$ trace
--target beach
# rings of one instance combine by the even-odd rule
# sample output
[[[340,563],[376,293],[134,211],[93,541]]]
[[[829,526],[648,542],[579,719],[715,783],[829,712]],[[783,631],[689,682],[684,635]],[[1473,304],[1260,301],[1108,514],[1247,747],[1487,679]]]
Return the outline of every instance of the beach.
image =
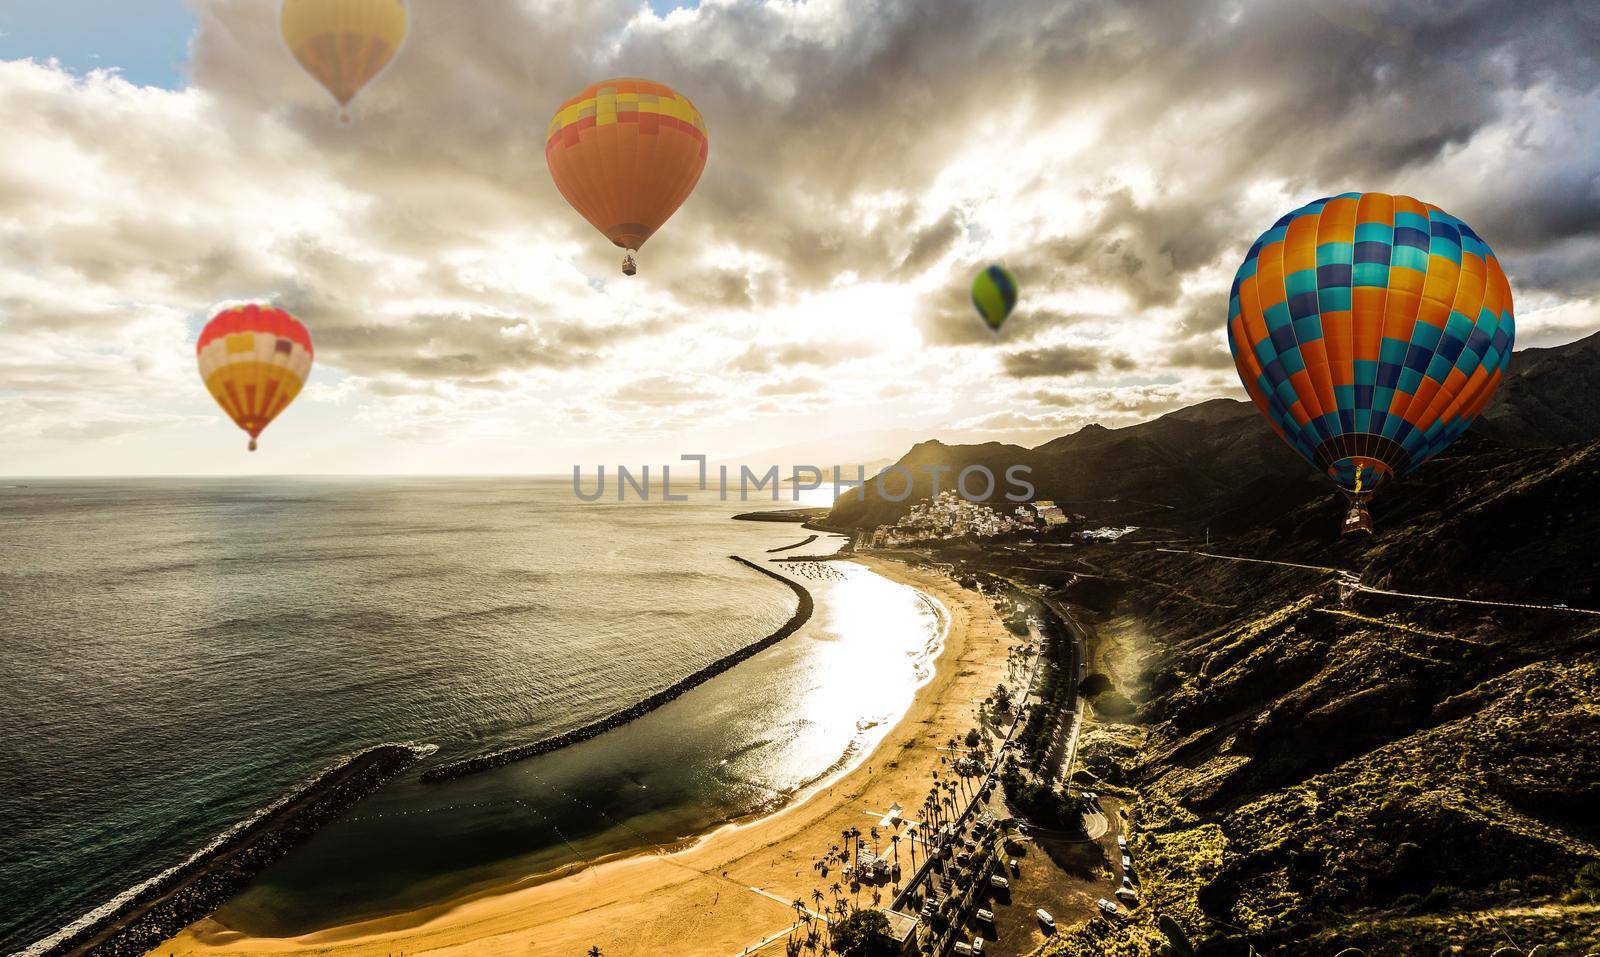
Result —
[[[944,634],[933,675],[877,746],[800,794],[776,813],[722,827],[682,847],[643,850],[568,873],[531,876],[464,899],[291,938],[247,937],[207,917],[157,947],[152,953],[179,955],[336,954],[360,955],[427,954],[572,955],[597,945],[609,957],[666,953],[686,955],[737,955],[766,942],[765,952],[781,952],[784,935],[795,922],[795,900],[814,908],[813,892],[841,879],[835,869],[824,879],[813,866],[853,826],[865,835],[897,801],[912,817],[929,790],[932,771],[943,771],[944,742],[976,725],[977,704],[1005,677],[1006,650],[1016,643],[983,595],[959,587],[937,570],[872,559],[852,560],[922,592],[943,607]],[[880,849],[887,853],[892,827],[881,827]],[[853,899],[864,907],[873,903],[869,886]],[[909,875],[908,842],[899,849]]]

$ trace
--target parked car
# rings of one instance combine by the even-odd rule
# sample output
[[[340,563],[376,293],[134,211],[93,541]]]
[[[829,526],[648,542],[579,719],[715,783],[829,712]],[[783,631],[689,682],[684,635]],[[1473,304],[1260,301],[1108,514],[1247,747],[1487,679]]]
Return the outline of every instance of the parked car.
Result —
[[[1019,862],[1015,857],[1008,860],[1008,867],[1013,874],[1020,874],[1020,869]]]
[[[1130,906],[1137,904],[1137,892],[1131,887],[1125,885],[1117,890],[1114,895],[1118,900]]]
[[[985,952],[985,940],[980,936],[974,936],[970,949],[972,954],[981,954]]]
[[[1131,857],[1127,854],[1123,854],[1121,858],[1122,868],[1126,871],[1133,869],[1133,863]]]
[[[995,874],[990,877],[991,885],[998,889],[1005,890],[1009,890],[1009,883],[1007,879],[1001,875]]]
[[[993,924],[994,919],[994,914],[991,910],[984,908],[978,908],[975,914],[976,918],[981,922]]]
[[[964,942],[956,942],[953,948],[952,953],[959,955],[969,955],[973,953],[971,946]]]
[[[1126,854],[1128,847],[1127,841],[1125,836],[1119,834],[1117,838],[1117,842],[1120,850],[1125,854]]]
[[[1040,924],[1052,932],[1055,928],[1055,922],[1053,917],[1047,910],[1041,909],[1036,910],[1036,916]]]
[[[1101,898],[1096,901],[1097,906],[1103,914],[1109,917],[1116,917],[1120,913],[1118,905],[1113,901]]]

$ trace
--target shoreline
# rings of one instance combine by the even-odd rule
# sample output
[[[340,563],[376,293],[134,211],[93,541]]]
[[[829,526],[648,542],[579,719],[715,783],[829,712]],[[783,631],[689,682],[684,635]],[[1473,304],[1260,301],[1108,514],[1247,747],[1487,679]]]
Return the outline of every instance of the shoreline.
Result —
[[[628,707],[583,726],[533,742],[442,764],[424,771],[419,778],[425,783],[442,782],[504,766],[525,759],[552,752],[596,737],[646,715],[774,645],[791,635],[809,621],[814,611],[814,602],[808,589],[791,579],[736,555],[729,555],[730,559],[788,586],[797,596],[797,606],[787,621],[770,634],[723,656]]]
[[[840,827],[865,826],[893,801],[914,808],[927,789],[927,771],[940,767],[942,742],[971,724],[972,701],[994,685],[1012,640],[986,598],[956,585],[937,571],[874,558],[855,558],[863,567],[915,590],[942,611],[940,626],[930,646],[932,666],[905,712],[887,727],[873,747],[842,755],[839,763],[792,793],[777,808],[756,813],[668,847],[645,847],[584,863],[579,870],[528,875],[466,897],[409,912],[330,928],[293,938],[251,938],[207,917],[161,945],[160,954],[222,955],[316,953],[371,955],[405,952],[571,954],[598,943],[610,957],[666,952],[723,957],[786,929],[794,920],[793,901],[810,895],[819,878],[808,865],[838,841]]]

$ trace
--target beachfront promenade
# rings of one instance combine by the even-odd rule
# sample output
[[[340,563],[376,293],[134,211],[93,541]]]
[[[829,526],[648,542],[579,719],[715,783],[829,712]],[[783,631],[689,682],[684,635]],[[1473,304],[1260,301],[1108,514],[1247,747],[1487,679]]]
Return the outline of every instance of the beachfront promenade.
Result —
[[[1012,706],[1011,718],[1002,737],[985,742],[995,751],[965,800],[950,818],[936,827],[930,822],[907,818],[893,818],[869,807],[861,812],[871,817],[884,817],[878,824],[893,828],[897,837],[905,825],[905,836],[923,848],[923,858],[886,907],[894,921],[914,935],[920,923],[914,906],[916,901],[938,891],[932,886],[936,875],[944,869],[936,866],[944,843],[956,840],[992,800],[1008,747],[1021,727],[1027,704],[1035,697],[1034,687],[1044,658],[1045,639],[1036,624],[1030,621],[1030,639],[1035,651],[1026,665],[1026,677]],[[770,948],[774,952],[792,940],[816,942],[818,934],[808,934],[813,920],[827,927],[845,911],[829,916],[803,907],[803,900],[792,904],[802,917],[740,950],[734,957],[758,954]],[[954,925],[941,939],[936,953],[945,952],[956,937]],[[893,806],[913,806],[912,791],[895,799]],[[940,768],[949,766],[941,762],[928,768],[928,777],[936,778]],[[1053,606],[1039,608],[1046,615],[1058,614]],[[971,881],[984,881],[987,874],[969,875]],[[963,896],[969,896],[975,888],[962,888]],[[873,844],[872,853],[877,856],[881,844]],[[1077,648],[1072,648],[1072,661],[1077,662]]]

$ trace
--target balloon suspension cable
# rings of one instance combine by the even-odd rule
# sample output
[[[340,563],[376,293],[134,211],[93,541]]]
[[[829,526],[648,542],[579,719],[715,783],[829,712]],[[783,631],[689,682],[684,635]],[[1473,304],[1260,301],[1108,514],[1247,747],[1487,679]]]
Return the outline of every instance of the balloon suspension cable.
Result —
[[[634,276],[637,272],[637,264],[634,258],[633,254],[636,250],[628,249],[622,263],[622,273],[627,276]]]

